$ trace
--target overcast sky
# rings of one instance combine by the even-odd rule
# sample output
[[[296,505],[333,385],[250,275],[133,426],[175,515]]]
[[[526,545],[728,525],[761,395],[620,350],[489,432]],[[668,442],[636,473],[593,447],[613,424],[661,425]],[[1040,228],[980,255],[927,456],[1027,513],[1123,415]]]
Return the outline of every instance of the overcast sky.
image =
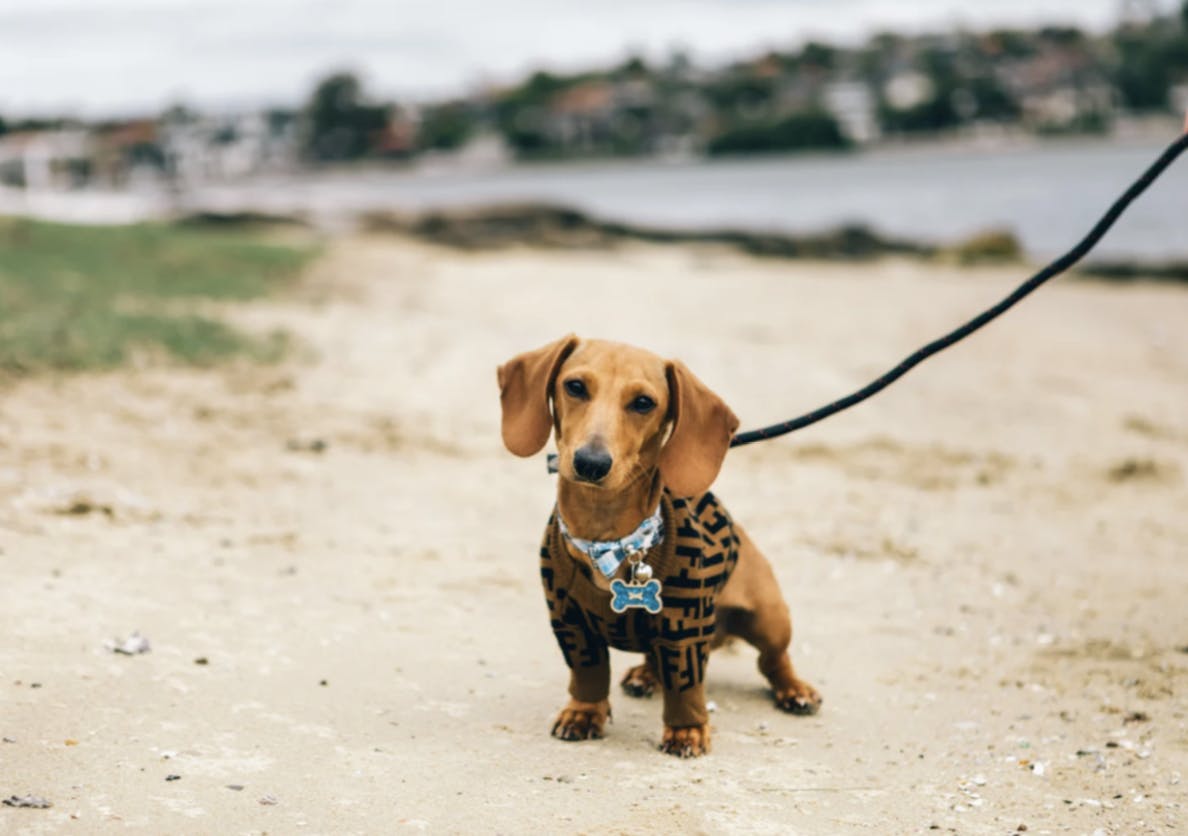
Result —
[[[489,82],[505,82],[534,67],[579,68],[616,60],[633,51],[656,57],[682,47],[700,61],[716,62],[764,48],[793,46],[810,37],[855,41],[878,29],[914,30],[1048,22],[1074,23],[1099,30],[1115,22],[1121,0],[684,0],[239,0],[0,0],[0,114],[23,115],[68,112],[89,116],[154,112],[175,101],[203,107],[233,107],[297,103],[305,97],[316,78],[334,68],[360,70],[371,91],[389,98],[417,98],[459,92]],[[1175,0],[1155,0],[1166,8]]]

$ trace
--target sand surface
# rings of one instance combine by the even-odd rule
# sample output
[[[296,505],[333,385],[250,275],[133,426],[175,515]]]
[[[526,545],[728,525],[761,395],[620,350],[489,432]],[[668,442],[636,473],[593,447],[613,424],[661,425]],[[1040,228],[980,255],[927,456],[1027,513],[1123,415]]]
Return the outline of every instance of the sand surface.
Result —
[[[516,460],[499,444],[495,364],[568,331],[631,341],[682,359],[731,403],[747,428],[793,415],[861,384],[921,342],[978,310],[1021,278],[1022,269],[965,272],[910,263],[846,266],[757,261],[708,249],[634,247],[607,254],[522,251],[470,256],[389,239],[347,238],[334,243],[298,293],[230,312],[246,327],[290,329],[303,347],[286,365],[183,372],[157,368],[6,386],[0,398],[0,797],[33,793],[54,802],[49,810],[0,808],[0,832],[301,833],[930,833],[1167,833],[1188,831],[1188,292],[1184,288],[1059,282],[966,344],[939,357],[872,402],[793,437],[732,452],[715,489],[773,561],[796,623],[793,660],[826,697],[819,717],[787,717],[771,708],[748,648],[727,649],[711,659],[708,695],[715,704],[713,754],[686,763],[657,753],[661,702],[613,695],[614,723],[604,741],[568,745],[547,736],[568,678],[545,617],[535,554],[555,486],[541,459]],[[138,629],[153,645],[145,655],[115,655],[104,643]]]

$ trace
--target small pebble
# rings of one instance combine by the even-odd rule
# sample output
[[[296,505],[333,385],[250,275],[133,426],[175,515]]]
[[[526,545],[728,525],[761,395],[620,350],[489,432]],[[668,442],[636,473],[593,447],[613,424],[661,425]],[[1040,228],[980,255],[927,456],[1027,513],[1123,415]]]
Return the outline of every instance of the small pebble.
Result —
[[[52,803],[46,799],[42,797],[30,795],[20,796],[13,795],[7,798],[3,799],[3,805],[11,807],[25,808],[44,809],[52,807]]]
[[[175,774],[170,774],[165,777],[165,781],[170,782],[180,780],[182,776]]]
[[[278,803],[278,799],[274,795],[268,794],[261,797],[257,802],[262,805],[269,806],[275,805]]]
[[[319,685],[324,687],[329,685],[328,684],[328,680],[324,679],[323,679],[319,681]]]
[[[712,700],[708,700],[706,706],[707,712],[712,713],[716,712],[718,710],[718,706],[716,702]]]
[[[207,657],[198,657],[194,659],[194,664],[202,666],[205,666],[209,664],[209,661]]]
[[[140,635],[138,631],[134,631],[127,639],[121,640],[117,639],[107,643],[108,648],[114,653],[124,655],[135,655],[147,653],[152,649],[149,641],[145,636]]]
[[[226,788],[235,791],[241,791],[245,789],[245,785],[234,784],[226,785]]]

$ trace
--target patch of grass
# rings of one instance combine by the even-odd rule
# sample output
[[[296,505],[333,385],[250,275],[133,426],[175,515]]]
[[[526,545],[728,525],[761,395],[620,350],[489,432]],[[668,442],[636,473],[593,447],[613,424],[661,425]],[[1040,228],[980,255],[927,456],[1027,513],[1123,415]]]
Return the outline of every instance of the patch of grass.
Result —
[[[314,254],[314,247],[279,241],[262,232],[246,229],[217,229],[148,224],[120,227],[85,227],[16,219],[0,219],[0,370],[19,373],[50,369],[73,371],[116,367],[138,354],[160,355],[181,363],[205,365],[239,354],[267,361],[281,355],[283,338],[248,335],[193,308],[202,300],[240,301],[265,296],[291,283]]]

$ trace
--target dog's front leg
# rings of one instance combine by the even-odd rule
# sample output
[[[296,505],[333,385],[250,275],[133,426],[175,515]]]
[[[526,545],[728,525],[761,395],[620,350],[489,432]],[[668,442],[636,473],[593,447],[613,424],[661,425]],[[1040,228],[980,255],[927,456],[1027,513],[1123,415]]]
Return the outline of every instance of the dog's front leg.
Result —
[[[602,738],[605,726],[610,717],[610,706],[608,697],[610,677],[609,661],[604,652],[600,662],[584,667],[571,668],[571,678],[569,690],[571,698],[559,714],[552,728],[552,735],[567,742]]]
[[[664,695],[664,730],[659,749],[665,753],[684,758],[697,757],[708,753],[710,749],[710,729],[704,691],[705,666],[708,656],[708,642],[696,642],[682,645],[657,645],[654,649],[655,669],[659,675]]]

